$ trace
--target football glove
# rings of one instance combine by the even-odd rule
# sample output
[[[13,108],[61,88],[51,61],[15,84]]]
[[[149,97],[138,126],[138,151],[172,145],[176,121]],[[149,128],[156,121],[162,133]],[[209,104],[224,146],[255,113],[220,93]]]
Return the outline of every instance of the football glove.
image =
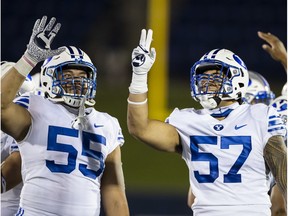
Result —
[[[66,49],[64,48],[60,48],[53,50],[50,47],[53,40],[56,35],[60,29],[62,24],[58,23],[55,26],[56,18],[52,17],[47,25],[46,26],[47,16],[43,16],[41,20],[37,19],[34,25],[31,37],[28,45],[24,55],[29,59],[32,60],[35,65],[39,62],[43,61],[48,58],[52,56],[57,55],[64,51]]]
[[[54,38],[60,29],[61,25],[59,22],[55,26],[56,18],[52,17],[46,26],[47,16],[43,16],[41,20],[39,19],[35,22],[30,40],[27,46],[27,48],[23,56],[18,61],[14,66],[19,73],[25,77],[29,74],[29,73],[35,66],[39,62],[43,61],[48,58],[59,54],[65,50],[64,46],[54,50],[51,50],[51,44]]]
[[[147,74],[152,66],[156,58],[156,52],[154,48],[149,49],[152,41],[152,36],[153,32],[150,28],[146,36],[146,29],[142,29],[141,34],[139,45],[133,50],[132,55],[132,62],[133,72],[136,74],[140,75]]]

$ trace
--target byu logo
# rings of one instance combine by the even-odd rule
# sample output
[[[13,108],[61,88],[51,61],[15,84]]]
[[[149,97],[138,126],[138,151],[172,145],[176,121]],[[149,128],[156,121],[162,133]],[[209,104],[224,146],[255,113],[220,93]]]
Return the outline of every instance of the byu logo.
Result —
[[[138,67],[144,64],[145,60],[146,59],[144,54],[140,54],[138,55],[133,59],[132,63],[134,67]]]
[[[54,32],[51,32],[48,36],[46,33],[46,36],[44,31],[40,33],[37,35],[37,38],[39,38],[45,43],[45,47],[46,49],[50,49],[50,45],[53,39],[56,35]]]
[[[238,55],[233,54],[233,57],[236,62],[246,69],[247,69],[246,65],[245,64],[240,58],[241,57],[236,56]]]
[[[225,127],[223,125],[219,124],[215,125],[213,128],[215,129],[213,130],[220,131]]]

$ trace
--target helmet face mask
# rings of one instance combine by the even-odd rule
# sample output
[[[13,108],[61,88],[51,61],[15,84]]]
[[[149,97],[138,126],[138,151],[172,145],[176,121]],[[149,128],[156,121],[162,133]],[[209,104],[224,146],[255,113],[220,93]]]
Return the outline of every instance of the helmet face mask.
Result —
[[[237,56],[229,50],[221,49],[217,49],[209,52],[204,55],[199,61],[195,63],[191,69],[191,77],[190,81],[191,91],[191,95],[196,101],[200,102],[203,107],[211,109],[216,107],[203,106],[202,102],[207,100],[211,98],[218,98],[218,105],[223,100],[239,100],[245,93],[246,89],[248,85],[248,73],[245,65],[243,61]],[[214,71],[214,73],[207,75],[209,71]]]
[[[96,77],[97,75],[95,66],[92,63],[88,55],[78,48],[69,46],[71,47],[66,47],[66,50],[59,55],[48,59],[43,63],[41,70],[41,84],[46,96],[47,97],[52,100],[63,101],[70,106],[75,107],[79,107],[82,100],[93,101],[96,93]]]

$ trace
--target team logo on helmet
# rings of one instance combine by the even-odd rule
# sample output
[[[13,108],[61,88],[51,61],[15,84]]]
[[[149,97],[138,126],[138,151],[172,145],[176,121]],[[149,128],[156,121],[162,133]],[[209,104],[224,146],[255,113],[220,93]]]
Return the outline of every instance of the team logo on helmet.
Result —
[[[133,59],[132,64],[134,67],[138,67],[144,64],[146,58],[144,54],[140,54],[138,55]]]
[[[233,53],[233,57],[236,62],[240,65],[246,69],[247,69],[246,65],[245,64],[241,59],[240,57],[234,54]]]

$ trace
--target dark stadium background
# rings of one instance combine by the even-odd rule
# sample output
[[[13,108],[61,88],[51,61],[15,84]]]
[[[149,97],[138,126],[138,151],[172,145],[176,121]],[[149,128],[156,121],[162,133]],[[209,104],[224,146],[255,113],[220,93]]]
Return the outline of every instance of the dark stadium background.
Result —
[[[35,20],[45,15],[54,16],[62,23],[62,27],[54,42],[53,46],[72,45],[82,48],[91,58],[98,70],[97,104],[96,109],[107,112],[118,118],[122,127],[126,142],[122,149],[122,154],[127,194],[130,207],[131,215],[192,215],[186,204],[187,191],[189,186],[188,179],[188,170],[180,155],[158,152],[133,139],[127,132],[126,115],[128,88],[131,76],[130,58],[132,49],[137,46],[141,28],[147,28],[147,17],[149,13],[147,5],[150,1],[142,0],[109,1],[105,0],[52,0],[48,1],[34,0],[1,0],[1,60],[17,61],[25,51]],[[250,70],[258,71],[268,79],[274,92],[279,95],[282,87],[287,79],[284,69],[279,62],[275,62],[261,47],[263,41],[257,37],[257,30],[274,33],[283,41],[286,47],[287,39],[287,0],[241,0],[209,0],[170,0],[170,10],[168,23],[169,29],[169,59],[167,63],[169,70],[169,108],[199,106],[190,98],[189,76],[190,68],[205,52],[215,48],[227,48],[238,54],[244,61]],[[39,65],[32,73],[41,70]]]

